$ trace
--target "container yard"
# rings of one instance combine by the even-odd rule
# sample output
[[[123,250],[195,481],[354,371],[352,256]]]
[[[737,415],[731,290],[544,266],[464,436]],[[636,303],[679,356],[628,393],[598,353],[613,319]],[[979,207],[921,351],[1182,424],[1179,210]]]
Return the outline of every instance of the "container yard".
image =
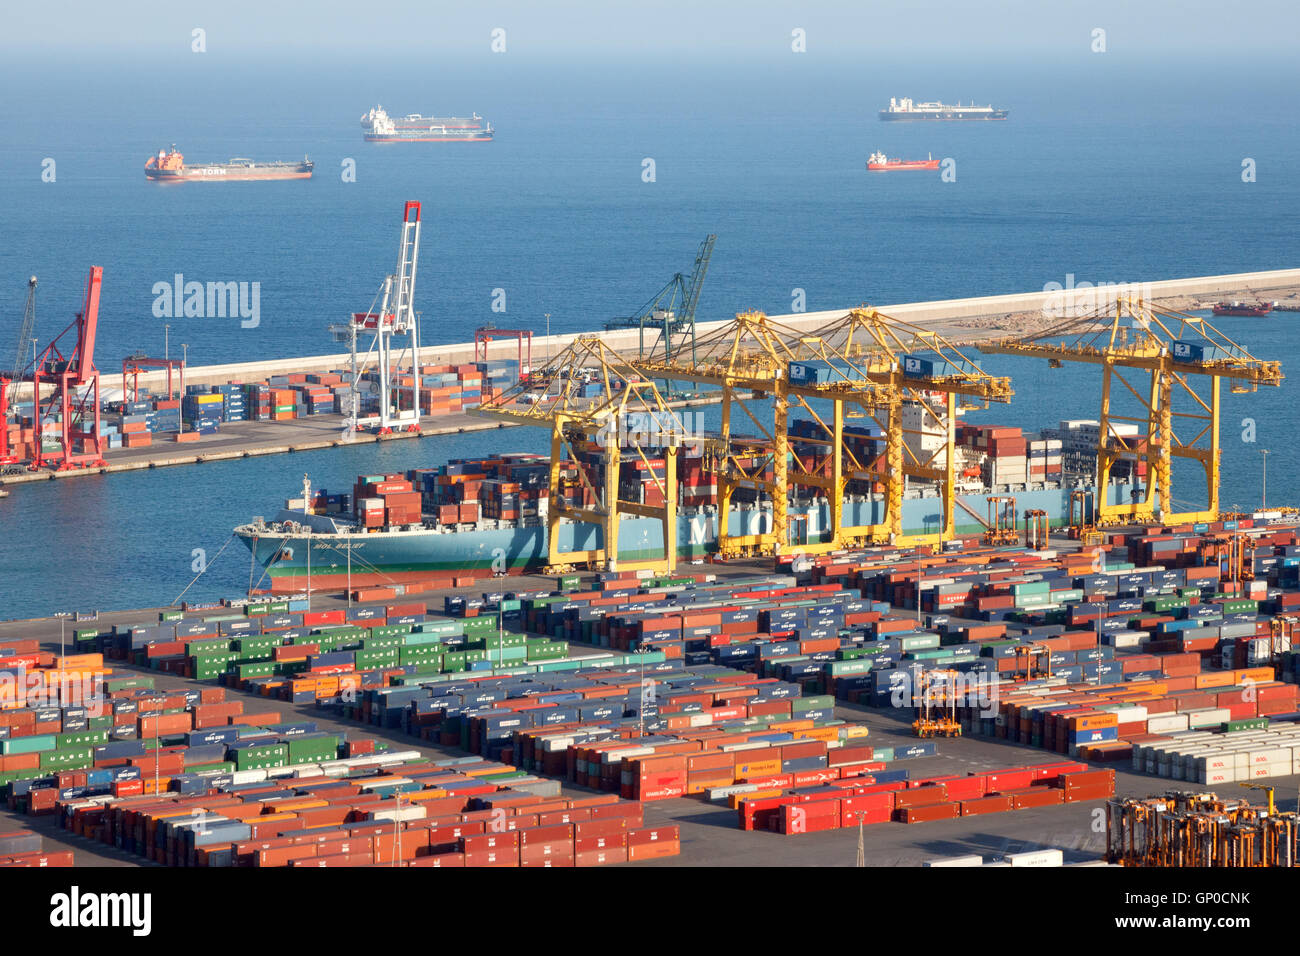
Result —
[[[439,843],[441,827],[482,822],[500,805],[521,816],[511,858],[521,865],[530,826],[552,826],[549,814],[625,804],[626,840],[613,848],[618,862],[668,858],[772,862],[768,841],[779,839],[784,862],[819,834],[850,830],[839,843],[817,842],[808,860],[837,845],[847,866],[853,832],[864,833],[868,861],[936,864],[912,827],[941,827],[944,842],[960,847],[973,817],[1004,834],[1003,856],[1055,841],[1060,863],[1096,863],[1109,849],[1073,809],[1105,809],[1108,800],[1141,800],[1179,780],[1245,801],[1263,777],[1295,778],[1296,685],[1289,639],[1272,623],[1299,599],[1297,524],[1261,515],[1204,529],[1152,528],[1113,534],[1095,549],[1064,539],[1058,551],[984,547],[976,538],[948,551],[880,549],[656,578],[643,571],[514,579],[520,589],[481,593],[397,585],[355,593],[255,599],[63,625],[41,622],[4,624],[0,653],[10,659],[7,703],[82,701],[76,706],[7,707],[1,768],[13,824],[42,820],[47,842],[64,831],[169,865],[351,865],[331,844],[363,826],[294,838],[334,806],[334,827],[381,818],[418,831],[397,859],[410,865],[489,865],[476,843]],[[128,835],[123,812],[139,803],[164,816],[200,813],[221,839]],[[957,735],[918,740],[913,723],[921,688],[952,703]],[[1252,543],[1247,565],[1206,563],[1204,542],[1227,536]],[[599,862],[586,842],[574,829],[573,863]],[[569,859],[567,845],[550,849],[552,866]],[[370,863],[393,862],[372,840]],[[265,818],[268,800],[295,804]]]

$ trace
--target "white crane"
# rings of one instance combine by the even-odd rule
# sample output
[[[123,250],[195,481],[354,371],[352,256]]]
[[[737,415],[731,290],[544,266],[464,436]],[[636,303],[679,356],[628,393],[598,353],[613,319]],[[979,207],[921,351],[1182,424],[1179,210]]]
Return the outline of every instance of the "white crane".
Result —
[[[407,201],[404,210],[396,273],[386,277],[367,312],[353,314],[347,324],[330,326],[337,339],[350,341],[352,401],[348,430],[351,435],[361,428],[376,427],[381,435],[396,429],[419,432],[420,414],[419,394],[420,378],[418,318],[413,308],[420,229],[420,202]],[[379,413],[361,417],[360,412],[360,382],[371,353],[375,353],[378,375]],[[362,367],[358,366],[357,337],[367,333],[373,335]],[[405,368],[410,370],[412,382],[408,387],[394,387],[394,381]]]

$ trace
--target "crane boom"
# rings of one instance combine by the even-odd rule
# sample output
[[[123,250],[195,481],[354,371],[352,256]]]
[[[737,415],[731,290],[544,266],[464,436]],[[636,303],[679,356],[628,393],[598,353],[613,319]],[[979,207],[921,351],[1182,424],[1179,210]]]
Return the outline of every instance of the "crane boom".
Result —
[[[71,383],[78,386],[85,384],[97,371],[94,364],[94,350],[97,333],[97,328],[100,293],[102,282],[102,267],[92,267],[88,281],[83,308],[77,318],[77,347],[74,353],[72,368],[75,374]]]
[[[679,343],[689,340],[693,357],[695,348],[695,315],[700,294],[709,265],[716,235],[711,233],[700,244],[690,277],[678,272],[647,302],[634,315],[608,320],[603,327],[607,330],[633,328],[641,330],[640,355],[644,357],[655,352],[662,345],[665,354],[670,360],[675,350],[674,339]],[[645,334],[647,328],[658,331],[658,338],[647,350]]]
[[[17,343],[14,350],[12,363],[9,368],[11,377],[15,381],[20,380],[27,367],[28,363],[25,357],[32,342],[35,323],[35,296],[37,285],[37,279],[34,275],[28,279],[28,292],[22,320],[18,332]]]
[[[682,311],[681,321],[693,325],[700,292],[710,263],[712,250],[717,236],[710,233],[702,243],[696,257],[685,302]]]

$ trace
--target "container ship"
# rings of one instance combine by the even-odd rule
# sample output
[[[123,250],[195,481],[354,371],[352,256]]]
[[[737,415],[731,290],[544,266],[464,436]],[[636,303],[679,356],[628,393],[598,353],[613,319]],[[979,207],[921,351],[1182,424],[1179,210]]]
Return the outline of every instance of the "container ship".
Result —
[[[888,158],[883,152],[877,151],[869,156],[866,166],[867,170],[872,171],[917,170],[936,170],[939,165],[939,160],[935,160],[929,153],[926,160],[903,160],[895,158]]]
[[[1260,302],[1252,303],[1233,301],[1223,301],[1215,304],[1212,308],[1213,314],[1217,316],[1232,316],[1261,317],[1269,315],[1273,308],[1273,304]]]
[[[305,490],[268,521],[260,516],[234,530],[264,570],[260,585],[278,594],[313,588],[387,585],[447,575],[519,574],[542,569],[548,556],[549,463],[546,456],[523,453],[454,461],[436,468],[359,476],[350,493]],[[1044,509],[1054,525],[1067,521],[1071,489],[1091,481],[1087,469],[1095,466],[1096,421],[1076,421],[1029,436],[1017,428],[960,425],[955,464],[960,474],[955,520],[958,534],[981,533],[991,489],[1011,489],[1022,509]],[[703,560],[717,550],[718,522],[716,476],[702,456],[685,452],[679,469],[678,556],[680,561]],[[659,518],[623,515],[617,540],[620,561],[637,561],[663,556],[663,528]],[[791,548],[818,540],[830,521],[828,501],[798,491],[790,499]],[[882,486],[863,481],[850,483],[843,508],[846,525],[879,524],[886,513]],[[932,488],[910,488],[904,498],[903,529],[905,535],[938,531],[942,502]],[[771,527],[771,509],[748,489],[736,489],[729,521],[733,535]],[[624,461],[619,478],[621,499],[662,506],[660,489],[639,458]],[[602,528],[564,520],[557,525],[562,551],[602,548]],[[577,477],[576,462],[566,460],[561,471],[566,506],[593,506],[590,488]],[[856,455],[884,455],[884,440],[877,430],[849,427],[844,438]],[[799,443],[797,433],[812,439],[820,426],[807,421],[792,423],[791,450],[805,460],[825,447]],[[1140,471],[1111,483],[1105,498],[1123,504],[1146,476]],[[579,451],[589,462],[599,459],[600,449]]]
[[[399,119],[391,118],[381,106],[375,106],[360,118],[364,139],[369,142],[483,142],[492,140],[494,131],[490,123],[474,113],[471,117],[426,117],[419,114],[409,114]]]
[[[233,181],[258,181],[311,178],[314,164],[305,157],[300,163],[271,162],[265,163],[243,158],[232,158],[226,163],[207,163],[187,166],[182,155],[173,144],[168,150],[159,150],[158,154],[149,158],[145,165],[145,176],[151,180],[163,182],[204,181],[210,182]]]
[[[915,103],[911,98],[891,99],[888,107],[879,112],[879,119],[890,121],[951,121],[1006,120],[1009,114],[1009,110],[996,108],[990,105],[983,106],[969,105],[948,105],[938,102]]]

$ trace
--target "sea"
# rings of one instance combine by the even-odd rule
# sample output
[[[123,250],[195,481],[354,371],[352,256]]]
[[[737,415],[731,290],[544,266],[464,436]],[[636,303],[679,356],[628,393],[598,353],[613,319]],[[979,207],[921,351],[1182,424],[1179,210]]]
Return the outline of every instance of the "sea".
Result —
[[[199,365],[339,352],[327,326],[368,305],[395,262],[403,202],[422,202],[423,232],[415,298],[424,343],[464,342],[480,324],[579,333],[638,310],[677,272],[688,272],[704,235],[718,236],[697,316],[703,322],[757,309],[771,314],[1038,290],[1050,283],[1126,282],[1293,267],[1300,261],[1300,134],[1295,64],[1266,58],[1198,62],[1083,50],[1076,57],[1004,56],[934,61],[897,52],[865,59],[782,52],[754,58],[675,55],[645,63],[609,56],[546,58],[517,53],[428,61],[330,58],[289,50],[282,58],[230,59],[216,52],[145,61],[96,54],[36,69],[25,56],[0,64],[0,367],[31,343],[15,343],[30,274],[38,277],[36,338],[43,344],[63,331],[80,305],[90,265],[105,269],[95,360],[111,388],[126,354],[171,355]],[[314,487],[347,492],[358,473],[401,470],[494,451],[545,449],[541,434],[513,429],[18,486],[0,504],[0,619],[213,599],[246,589],[252,568],[230,528],[256,514],[273,515],[309,474]],[[1269,504],[1300,503],[1292,382],[1223,399],[1223,506],[1259,506],[1266,460]],[[983,356],[986,371],[1013,376],[1013,404],[968,414],[968,420],[1038,428],[1098,414],[1100,375],[1095,369]],[[160,185],[144,179],[144,161],[172,143],[191,161],[312,159],[316,175],[307,182]],[[392,113],[482,114],[498,131],[492,143],[365,144],[358,119],[378,103]],[[257,283],[259,313],[253,318],[172,316],[162,307],[176,281]],[[1007,123],[895,124],[876,119],[891,96],[994,104],[1011,110]],[[1300,355],[1300,313],[1216,320],[1226,334],[1287,370]],[[944,159],[941,173],[867,174],[864,161],[877,148],[895,157]],[[1204,500],[1195,471],[1180,463],[1174,494]],[[1190,421],[1175,427],[1188,440],[1200,429]]]

